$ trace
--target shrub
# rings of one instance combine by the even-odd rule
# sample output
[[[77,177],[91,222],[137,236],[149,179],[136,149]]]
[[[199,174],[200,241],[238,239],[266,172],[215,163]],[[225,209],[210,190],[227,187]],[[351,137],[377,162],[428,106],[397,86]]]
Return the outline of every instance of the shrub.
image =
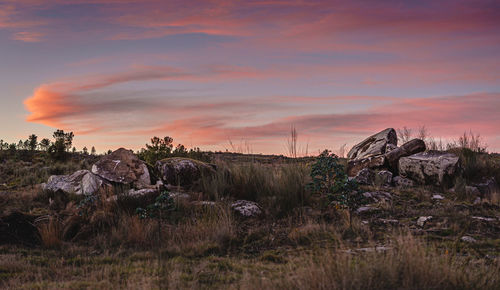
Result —
[[[363,195],[359,194],[358,186],[356,182],[348,179],[344,166],[339,163],[339,158],[334,154],[327,150],[325,150],[317,157],[316,162],[312,165],[311,172],[312,181],[311,186],[315,192],[319,193],[327,197],[331,202],[335,203],[337,207],[341,206],[345,207],[349,210],[350,214],[360,207],[363,202]]]

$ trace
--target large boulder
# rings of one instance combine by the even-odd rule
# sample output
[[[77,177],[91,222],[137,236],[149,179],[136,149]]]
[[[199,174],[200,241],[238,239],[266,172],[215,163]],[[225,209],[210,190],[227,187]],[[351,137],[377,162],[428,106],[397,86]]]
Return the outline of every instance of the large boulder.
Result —
[[[348,153],[347,157],[351,160],[358,160],[370,157],[384,154],[387,150],[388,144],[390,149],[394,149],[394,146],[397,146],[397,136],[396,131],[392,128],[388,128],[371,136],[367,138],[360,143],[354,146]]]
[[[389,167],[393,173],[398,173],[398,163],[400,158],[412,155],[418,153],[426,151],[426,146],[424,141],[420,139],[414,139],[405,143],[401,146],[390,151],[385,154],[386,161]]]
[[[47,180],[49,181],[41,186],[44,191],[56,192],[61,191],[68,194],[75,194],[79,195],[81,194],[90,195],[98,192],[101,187],[108,185],[108,183],[102,178],[98,176],[87,170],[80,170],[70,175],[56,175],[52,176]]]
[[[146,188],[152,185],[150,173],[148,167],[145,162],[141,161],[131,150],[121,148],[103,157],[96,163],[92,166],[92,173],[93,173],[107,180],[115,183],[128,185],[139,189]]]
[[[156,163],[156,167],[164,184],[186,186],[192,186],[198,184],[202,177],[203,176],[212,176],[216,173],[213,165],[196,160],[190,159],[188,158],[174,157],[172,158],[168,158],[161,160]]]
[[[409,178],[420,184],[443,186],[449,187],[451,186],[456,175],[459,171],[459,157],[455,155],[456,154],[434,151],[428,151],[401,158],[399,160],[399,173],[402,177]]]
[[[373,156],[361,159],[353,160],[349,160],[347,165],[347,169],[346,169],[348,176],[352,177],[357,175],[362,169],[367,168],[371,169],[382,168],[385,164],[385,156],[381,155],[377,156]]]

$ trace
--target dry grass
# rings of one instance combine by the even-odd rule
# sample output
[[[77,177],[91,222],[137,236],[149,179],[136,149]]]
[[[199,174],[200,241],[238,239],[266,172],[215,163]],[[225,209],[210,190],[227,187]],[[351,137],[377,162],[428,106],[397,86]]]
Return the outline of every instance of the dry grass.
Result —
[[[44,222],[42,220],[38,226],[39,233],[41,238],[42,244],[45,248],[50,248],[52,249],[61,247],[62,241],[62,229],[61,222],[57,218],[51,217],[47,217],[48,220]]]
[[[273,209],[272,215],[282,216],[287,214],[295,208],[310,204],[310,192],[306,191],[306,186],[310,181],[310,169],[308,165],[303,163],[296,163],[267,165],[253,162],[242,164],[229,164],[221,162],[218,165],[217,175],[213,178],[204,178],[202,185],[202,190],[209,199],[216,200],[228,197],[256,201],[269,208]]]
[[[455,255],[450,255],[447,251],[429,246],[409,235],[395,236],[394,241],[385,249],[366,248],[359,251],[352,251],[342,247],[335,249],[321,249],[314,252],[300,255],[290,260],[286,267],[281,269],[277,278],[271,280],[254,278],[247,282],[247,288],[278,289],[497,289],[500,284],[500,273],[499,260],[491,261],[484,260],[474,261]]]

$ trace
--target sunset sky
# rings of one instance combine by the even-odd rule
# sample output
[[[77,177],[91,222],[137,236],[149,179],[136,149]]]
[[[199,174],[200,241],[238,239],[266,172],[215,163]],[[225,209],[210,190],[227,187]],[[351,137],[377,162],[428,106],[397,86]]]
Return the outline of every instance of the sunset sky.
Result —
[[[335,150],[344,143],[349,147],[369,134],[390,127],[418,127],[424,125],[435,138],[450,139],[470,130],[482,135],[490,151],[500,151],[500,1],[240,1],[96,0],[0,0],[0,139],[15,143],[32,133],[49,138],[57,128],[75,132],[76,148],[95,146],[100,151],[122,147],[140,149],[153,135],[173,137],[175,142],[211,150],[231,149],[229,142],[247,145],[253,153],[286,153],[285,143],[292,125],[297,128],[300,146],[312,152],[327,148]]]

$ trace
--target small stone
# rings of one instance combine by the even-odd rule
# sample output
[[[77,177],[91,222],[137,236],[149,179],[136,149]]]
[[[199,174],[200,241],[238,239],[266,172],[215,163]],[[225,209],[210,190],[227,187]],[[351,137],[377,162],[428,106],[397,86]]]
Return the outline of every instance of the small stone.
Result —
[[[392,196],[389,192],[381,191],[374,191],[372,192],[364,192],[363,195],[365,198],[369,199],[373,202],[389,201],[392,200]]]
[[[428,221],[433,218],[431,217],[433,216],[422,216],[418,218],[417,223],[418,226],[423,227],[427,221]]]
[[[432,199],[437,200],[443,200],[444,198],[442,195],[438,194],[434,194],[432,197]]]
[[[369,206],[365,206],[358,208],[356,211],[357,214],[361,214],[373,212],[379,211],[380,209],[375,207]]]
[[[239,200],[232,203],[231,208],[236,212],[242,216],[247,217],[254,217],[260,215],[262,212],[259,205],[256,203],[252,201],[243,200]]]
[[[463,236],[459,239],[462,241],[468,243],[475,243],[478,241],[472,237],[468,236]]]

